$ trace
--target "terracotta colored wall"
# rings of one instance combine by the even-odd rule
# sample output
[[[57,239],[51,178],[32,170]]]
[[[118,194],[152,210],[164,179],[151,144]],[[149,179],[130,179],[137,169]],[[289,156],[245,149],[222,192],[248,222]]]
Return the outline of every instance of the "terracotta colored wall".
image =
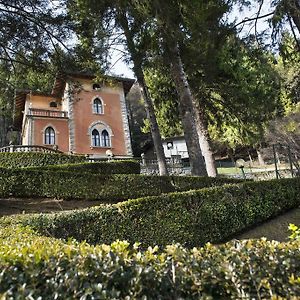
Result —
[[[61,110],[61,106],[59,104],[57,108],[50,107],[49,103],[58,100],[60,99],[42,95],[32,95],[28,98],[27,102],[31,103],[31,107],[34,108],[52,110]]]
[[[69,139],[68,120],[66,119],[41,118],[36,118],[35,116],[34,121],[33,129],[34,131],[34,135],[33,144],[38,145],[42,145],[50,147],[53,147],[50,145],[44,145],[44,129],[49,126],[52,126],[54,129],[56,134],[55,138],[56,138],[55,142],[58,147],[58,150],[65,152],[69,152]]]
[[[91,80],[81,79],[79,81],[82,85],[82,91],[75,97],[73,113],[74,117],[75,147],[75,152],[81,154],[92,154],[104,156],[107,150],[111,149],[114,155],[127,155],[121,108],[120,97],[124,91],[120,82],[113,87],[104,87],[100,90],[93,90],[92,87],[93,82]],[[58,145],[60,151],[69,152],[69,123],[68,119],[43,118],[35,116],[33,128],[33,139],[32,144],[39,145],[44,145],[44,129],[50,125],[56,130],[56,145]],[[96,121],[101,121],[109,126],[113,133],[111,140],[112,148],[91,147],[91,138],[89,128]],[[58,103],[63,103],[66,110],[67,106],[66,98],[62,102],[50,96],[38,95],[28,95],[26,102],[25,111],[30,107],[39,109],[56,110],[61,111],[63,106],[59,105],[56,109],[49,106],[50,102],[57,100]],[[93,100],[96,96],[100,97],[104,103],[104,114],[97,114],[93,113]]]
[[[112,148],[111,149],[114,155],[126,155],[126,151],[124,133],[120,100],[120,89],[110,90],[109,93],[104,91],[88,91],[84,90],[80,92],[74,105],[75,133],[75,152],[78,153],[99,154],[104,155],[108,148],[91,148],[91,137],[89,134],[89,128],[93,122],[102,121],[108,125],[112,130],[114,136],[111,137]],[[100,96],[104,103],[104,114],[93,114],[93,100],[95,96]]]

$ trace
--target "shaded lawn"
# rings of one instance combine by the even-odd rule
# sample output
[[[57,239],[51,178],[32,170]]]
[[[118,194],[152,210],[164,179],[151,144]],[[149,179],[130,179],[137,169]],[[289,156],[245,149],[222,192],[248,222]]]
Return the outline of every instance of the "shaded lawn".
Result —
[[[288,229],[289,224],[292,223],[299,226],[300,224],[300,208],[297,208],[275,218],[265,222],[237,236],[236,235],[236,239],[248,239],[265,237],[269,240],[276,240],[282,242],[287,241],[288,237],[290,233]]]

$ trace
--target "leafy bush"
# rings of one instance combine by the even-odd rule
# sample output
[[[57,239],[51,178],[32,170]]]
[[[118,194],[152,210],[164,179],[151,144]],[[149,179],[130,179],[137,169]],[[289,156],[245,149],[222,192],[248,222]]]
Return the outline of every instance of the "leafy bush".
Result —
[[[95,174],[108,174],[106,175],[113,174],[140,174],[140,163],[132,160],[115,160],[113,161],[107,161],[99,162],[91,163],[93,162],[78,163],[55,165],[44,166],[39,168],[33,167],[28,168],[30,169],[48,170],[52,171],[56,170],[59,171],[78,172],[83,173],[85,172]]]
[[[300,242],[296,241],[285,243],[271,242],[264,240],[235,241],[219,246],[213,246],[209,244],[202,248],[196,248],[189,250],[178,245],[171,245],[160,251],[157,247],[140,250],[137,244],[132,247],[126,242],[117,241],[109,245],[90,246],[86,243],[79,243],[75,241],[64,242],[56,239],[36,236],[32,230],[18,226],[0,227],[0,299],[7,299],[266,299],[284,297],[297,299],[300,295]]]
[[[43,166],[60,164],[84,162],[86,157],[82,156],[78,156],[70,155],[55,153],[29,152],[17,152],[9,153],[3,152],[5,153],[0,153],[0,167],[9,168],[13,168],[33,166]]]
[[[189,247],[202,245],[207,242],[221,242],[250,227],[277,215],[289,209],[299,206],[300,202],[300,178],[257,182],[247,182],[243,184],[210,188],[178,193],[173,193],[127,201],[113,205],[107,205],[81,210],[30,217],[24,222],[44,234],[60,238],[67,238],[71,236],[78,240],[86,240],[90,243],[96,244],[101,243],[110,243],[118,239],[127,240],[132,243],[139,240],[144,246],[151,245],[165,245],[177,242]]]
[[[289,230],[291,231],[291,235],[288,237],[292,240],[296,240],[300,241],[300,228],[297,226],[293,224],[289,224]]]
[[[109,175],[95,175],[80,171],[69,172],[58,170],[40,170],[18,169],[2,169],[0,171],[0,197],[7,197],[11,196],[18,197],[48,197],[64,199],[80,199],[101,200],[114,203],[125,199],[142,197],[150,195],[159,195],[163,193],[220,185],[233,182],[239,182],[241,181],[230,179],[221,179],[194,177],[182,177],[178,178],[174,177],[147,176],[131,174]]]

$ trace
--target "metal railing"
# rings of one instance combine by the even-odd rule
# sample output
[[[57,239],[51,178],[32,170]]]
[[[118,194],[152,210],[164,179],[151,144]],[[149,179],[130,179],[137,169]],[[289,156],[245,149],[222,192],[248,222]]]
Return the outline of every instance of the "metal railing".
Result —
[[[8,146],[0,148],[0,152],[36,152],[53,153],[62,153],[61,151],[51,148],[45,147],[47,146],[31,145],[12,145]]]
[[[44,109],[29,108],[28,115],[33,116],[49,117],[54,118],[66,118],[68,117],[68,113],[65,111],[50,110]]]

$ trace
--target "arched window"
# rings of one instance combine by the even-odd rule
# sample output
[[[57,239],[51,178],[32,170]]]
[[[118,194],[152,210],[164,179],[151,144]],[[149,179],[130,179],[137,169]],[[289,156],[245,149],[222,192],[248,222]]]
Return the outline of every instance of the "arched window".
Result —
[[[101,146],[104,147],[110,147],[110,138],[109,134],[107,130],[103,130],[101,134]]]
[[[97,129],[93,129],[92,134],[92,146],[96,147],[100,147],[100,135],[98,130]]]
[[[51,108],[55,107],[56,108],[57,107],[57,103],[53,101],[51,102],[50,103],[50,107],[53,107]]]
[[[96,98],[93,102],[93,112],[97,114],[103,114],[103,106],[102,101],[98,98]]]
[[[49,126],[45,130],[44,137],[44,141],[46,145],[55,145],[55,132],[53,128]]]
[[[100,84],[95,83],[94,85],[93,83],[93,90],[99,90],[101,88]]]
[[[88,135],[90,136],[91,140],[91,147],[96,147],[111,148],[112,146],[112,142],[113,132],[110,127],[110,126],[101,121],[96,121],[90,125],[88,131]]]

